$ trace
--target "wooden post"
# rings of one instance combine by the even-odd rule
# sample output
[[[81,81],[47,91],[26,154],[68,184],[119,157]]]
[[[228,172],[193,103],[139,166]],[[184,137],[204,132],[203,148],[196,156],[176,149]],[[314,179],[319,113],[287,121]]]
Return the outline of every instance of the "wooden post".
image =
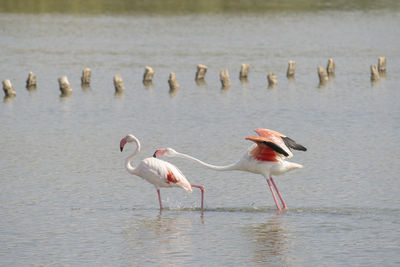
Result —
[[[154,75],[154,69],[152,67],[148,66],[147,67],[146,65],[145,70],[143,77],[143,84],[146,85],[150,85],[152,84],[152,80]]]
[[[324,85],[328,80],[328,75],[326,69],[322,68],[324,67],[319,66],[318,68],[318,72],[319,80],[320,85]]]
[[[371,74],[371,81],[374,82],[378,81],[380,79],[380,75],[378,71],[377,66],[374,64],[370,66]]]
[[[248,78],[249,68],[249,64],[242,64],[241,67],[239,79],[242,80],[247,80]]]
[[[36,76],[32,73],[34,72],[29,72],[28,78],[27,78],[26,83],[26,87],[29,91],[30,90],[36,89],[37,84],[36,81]]]
[[[378,70],[380,74],[385,74],[386,72],[386,57],[379,57],[378,60]]]
[[[15,92],[10,80],[8,79],[6,79],[2,81],[4,93],[5,93],[5,98],[11,98],[16,96],[16,92]]]
[[[121,94],[123,93],[125,89],[123,81],[121,75],[118,74],[114,76],[113,79],[115,89],[115,93],[117,94]]]
[[[197,65],[197,70],[195,78],[196,81],[204,81],[204,80],[208,67],[204,65],[200,64]]]
[[[222,89],[226,89],[230,88],[230,81],[229,74],[228,70],[221,70],[220,73],[220,80],[222,85]]]
[[[335,63],[333,59],[331,57],[328,61],[327,67],[326,70],[329,78],[330,77],[335,75]]]
[[[273,88],[277,86],[278,82],[277,77],[274,73],[270,72],[272,73],[268,73],[267,77],[268,81],[268,86],[269,88]]]
[[[61,96],[69,96],[72,92],[72,88],[66,76],[61,76],[63,77],[58,78],[59,85],[61,93]]]
[[[292,79],[295,77],[295,69],[296,65],[295,61],[292,61],[292,60],[288,62],[287,77],[287,78]]]
[[[168,81],[170,89],[170,92],[179,89],[179,85],[174,72],[171,72],[169,76],[169,80]]]
[[[82,72],[81,82],[81,86],[84,87],[88,87],[90,86],[91,76],[91,69],[89,68],[85,68]]]

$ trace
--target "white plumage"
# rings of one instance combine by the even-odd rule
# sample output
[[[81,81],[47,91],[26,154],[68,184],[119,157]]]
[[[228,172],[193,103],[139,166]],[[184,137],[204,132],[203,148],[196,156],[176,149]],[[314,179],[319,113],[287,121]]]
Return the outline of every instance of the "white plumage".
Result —
[[[131,173],[140,177],[152,184],[157,188],[168,187],[180,187],[184,189],[189,192],[192,192],[192,188],[190,184],[186,178],[181,172],[178,168],[168,162],[153,157],[149,157],[142,160],[137,166]]]
[[[156,187],[159,199],[160,209],[162,209],[162,204],[160,192],[160,188],[167,187],[180,187],[184,189],[189,192],[192,192],[192,187],[196,187],[200,189],[202,194],[201,197],[201,207],[203,210],[204,187],[202,186],[190,184],[186,178],[178,168],[170,163],[153,157],[146,158],[139,162],[138,166],[134,168],[131,164],[132,158],[137,155],[140,151],[140,143],[138,139],[133,135],[129,134],[120,141],[120,148],[121,152],[122,152],[126,143],[135,142],[137,146],[135,152],[126,159],[125,166],[129,173],[140,177],[148,182],[152,184]]]

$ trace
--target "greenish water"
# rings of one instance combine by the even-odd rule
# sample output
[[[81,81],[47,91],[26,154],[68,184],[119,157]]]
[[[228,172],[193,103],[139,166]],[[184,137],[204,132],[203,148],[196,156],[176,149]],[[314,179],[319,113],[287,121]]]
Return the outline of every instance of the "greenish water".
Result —
[[[366,11],[386,9],[395,10],[399,10],[400,4],[398,0],[383,0],[379,1],[369,0],[348,1],[344,0],[271,0],[267,1],[263,0],[251,0],[247,1],[235,0],[206,0],[202,1],[192,0],[169,0],[165,1],[161,0],[152,1],[140,0],[133,1],[127,0],[73,0],[65,1],[43,0],[30,1],[28,0],[0,0],[0,12],[25,13],[49,13],[94,14],[114,14],[139,13],[156,14],[219,13],[232,13],[253,12],[257,13],[274,12],[309,12],[335,10],[342,11],[362,10]]]

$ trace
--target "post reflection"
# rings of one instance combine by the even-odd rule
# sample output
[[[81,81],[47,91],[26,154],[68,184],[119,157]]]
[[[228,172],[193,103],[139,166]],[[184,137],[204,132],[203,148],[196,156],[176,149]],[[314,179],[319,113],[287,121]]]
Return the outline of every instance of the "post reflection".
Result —
[[[170,97],[175,97],[179,89],[177,88],[171,88],[169,91]]]

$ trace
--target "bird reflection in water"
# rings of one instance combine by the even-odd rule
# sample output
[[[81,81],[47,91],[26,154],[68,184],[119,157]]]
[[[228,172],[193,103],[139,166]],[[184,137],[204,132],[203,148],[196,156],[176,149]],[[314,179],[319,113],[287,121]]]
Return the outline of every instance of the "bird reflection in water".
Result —
[[[246,229],[250,242],[253,246],[254,258],[254,263],[266,263],[276,265],[288,265],[289,239],[290,236],[287,230],[283,227],[281,215],[276,215],[270,218],[269,218],[267,222],[256,225],[249,225]]]
[[[182,216],[176,213],[166,216],[161,213],[155,218],[133,220],[124,231],[124,242],[126,242],[127,249],[125,255],[126,260],[133,265],[148,265],[152,263],[162,266],[182,266],[189,255],[195,251],[197,246],[196,241],[196,237],[192,237],[197,233],[196,229],[199,225],[204,223],[202,216],[198,223],[198,216]]]

